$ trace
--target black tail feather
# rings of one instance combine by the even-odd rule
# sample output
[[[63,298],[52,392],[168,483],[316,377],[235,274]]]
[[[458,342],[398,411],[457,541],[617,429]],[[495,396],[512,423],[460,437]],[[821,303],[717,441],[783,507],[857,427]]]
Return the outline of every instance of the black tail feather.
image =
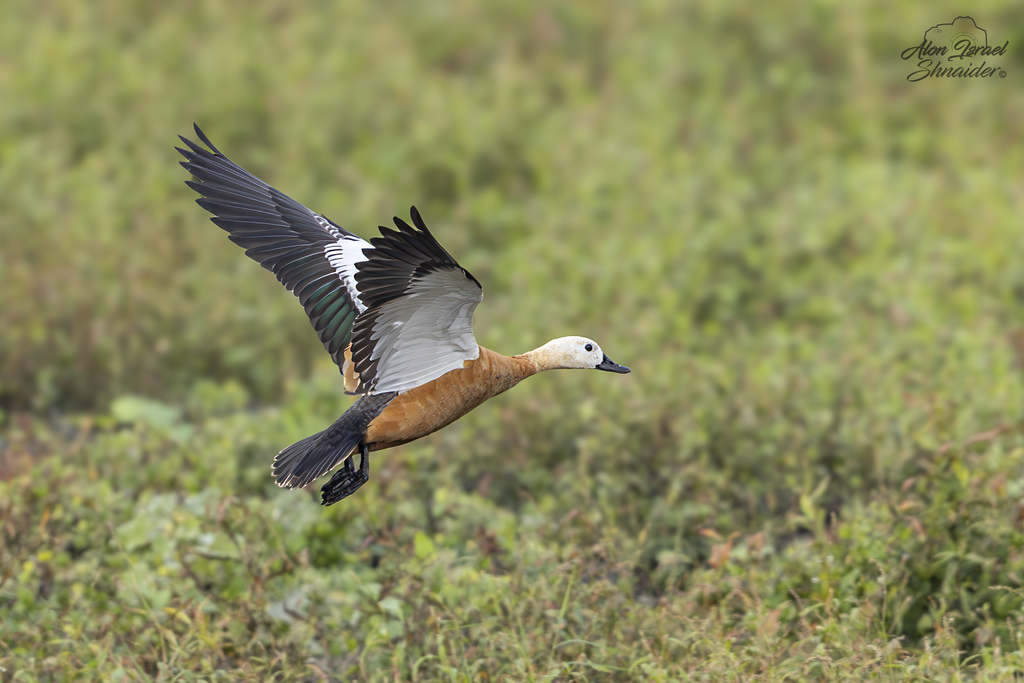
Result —
[[[346,429],[347,425],[340,425],[336,422],[332,427],[318,434],[306,438],[284,449],[275,459],[273,473],[278,485],[285,488],[302,488],[329,471],[338,464],[344,461],[356,448],[362,438],[363,434]]]
[[[292,472],[299,459],[308,451],[325,432],[326,430],[305,438],[283,449],[275,458],[273,466],[273,473],[278,482],[278,485],[282,485],[282,478],[289,476]]]
[[[282,450],[274,460],[273,475],[278,485],[285,488],[302,488],[347,459],[357,449],[364,438],[369,423],[380,414],[389,402],[396,396],[397,392],[362,396],[326,430],[308,437]]]

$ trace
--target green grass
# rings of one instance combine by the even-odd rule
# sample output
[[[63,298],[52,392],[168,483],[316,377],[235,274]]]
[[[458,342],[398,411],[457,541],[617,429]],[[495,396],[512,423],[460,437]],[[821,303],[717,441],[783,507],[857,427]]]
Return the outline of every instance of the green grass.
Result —
[[[994,3],[972,15],[996,44],[1009,40],[1005,80],[908,83],[900,53],[931,27],[965,12],[962,4],[678,3],[310,3],[283,9],[270,3],[15,2],[0,6],[0,630],[0,681],[139,680],[193,681],[888,680],[1017,680],[1024,663],[1024,272],[1022,268],[1024,15],[1013,2]],[[324,510],[311,493],[276,490],[268,474],[274,452],[331,422],[351,402],[294,298],[228,241],[195,204],[172,146],[195,120],[232,159],[364,238],[415,202],[440,240],[482,283],[487,297],[475,316],[478,341],[505,354],[523,351],[561,334],[590,335],[633,374],[553,373],[532,379],[432,437],[377,456],[371,481],[352,498]]]

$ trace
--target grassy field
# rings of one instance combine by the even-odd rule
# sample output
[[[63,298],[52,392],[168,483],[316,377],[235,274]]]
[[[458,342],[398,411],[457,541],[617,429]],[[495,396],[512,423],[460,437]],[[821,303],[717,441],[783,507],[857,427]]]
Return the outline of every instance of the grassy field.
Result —
[[[0,11],[0,681],[780,681],[857,679],[1019,681],[1024,665],[1024,99],[1024,12],[1017,2],[994,2],[972,14],[994,45],[1009,41],[1004,78],[909,81],[901,54],[929,28],[966,12],[963,3],[741,3],[341,2],[12,2]],[[370,483],[338,506],[319,508],[314,492],[276,490],[268,468],[278,449],[327,425],[352,402],[294,298],[225,238],[195,203],[173,147],[195,120],[229,157],[364,238],[415,202],[440,240],[485,287],[475,326],[480,344],[511,355],[567,333],[593,337],[633,374],[552,373],[532,379],[434,436],[378,456]]]

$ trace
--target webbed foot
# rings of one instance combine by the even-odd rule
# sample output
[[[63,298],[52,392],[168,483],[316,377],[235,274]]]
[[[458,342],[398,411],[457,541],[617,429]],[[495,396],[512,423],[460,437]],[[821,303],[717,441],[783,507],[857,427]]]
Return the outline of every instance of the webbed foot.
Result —
[[[342,466],[321,489],[322,495],[322,505],[326,506],[331,505],[353,494],[364,484],[369,480],[369,453],[368,446],[364,443],[359,443],[360,466],[357,471],[354,464],[354,454],[345,460]]]

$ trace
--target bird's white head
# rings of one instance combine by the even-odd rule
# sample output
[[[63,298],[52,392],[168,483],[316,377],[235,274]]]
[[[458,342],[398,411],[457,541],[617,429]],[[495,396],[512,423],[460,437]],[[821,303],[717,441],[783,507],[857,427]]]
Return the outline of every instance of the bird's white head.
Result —
[[[630,373],[629,368],[613,362],[605,355],[597,343],[587,338],[578,336],[568,336],[555,339],[529,353],[541,370],[554,369],[596,369],[619,373]]]

